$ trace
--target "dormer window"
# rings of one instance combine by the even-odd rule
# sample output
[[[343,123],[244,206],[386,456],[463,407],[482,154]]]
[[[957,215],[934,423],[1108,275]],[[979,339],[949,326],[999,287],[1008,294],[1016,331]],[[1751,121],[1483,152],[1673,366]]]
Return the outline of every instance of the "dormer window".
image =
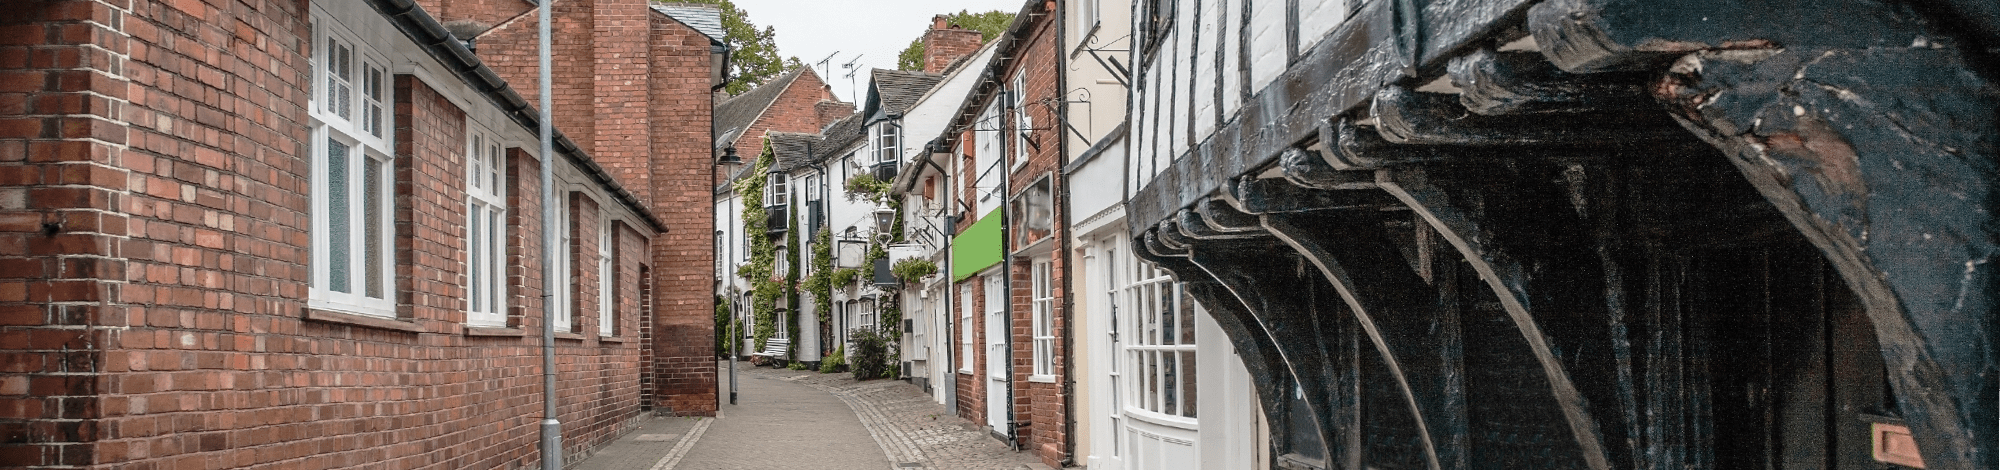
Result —
[[[877,164],[900,162],[900,126],[893,121],[888,121],[881,124],[875,128],[873,140],[876,144],[875,155]]]
[[[764,203],[766,207],[784,206],[789,204],[788,175],[780,172],[768,173],[768,181],[764,193]]]

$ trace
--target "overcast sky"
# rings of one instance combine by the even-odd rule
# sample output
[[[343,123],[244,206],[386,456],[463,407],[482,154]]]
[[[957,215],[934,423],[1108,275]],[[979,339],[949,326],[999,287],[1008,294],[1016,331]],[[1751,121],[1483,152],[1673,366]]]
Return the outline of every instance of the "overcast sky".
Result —
[[[1027,3],[1022,0],[733,0],[736,5],[747,12],[749,21],[760,27],[775,27],[780,55],[797,57],[820,72],[841,99],[850,102],[856,101],[855,93],[865,93],[869,68],[895,69],[897,54],[927,30],[934,15],[968,10],[975,13],[996,10],[1017,12]],[[844,78],[849,72],[841,66],[859,55],[853,80]],[[837,56],[829,62],[830,71],[821,68],[817,62],[837,52]]]

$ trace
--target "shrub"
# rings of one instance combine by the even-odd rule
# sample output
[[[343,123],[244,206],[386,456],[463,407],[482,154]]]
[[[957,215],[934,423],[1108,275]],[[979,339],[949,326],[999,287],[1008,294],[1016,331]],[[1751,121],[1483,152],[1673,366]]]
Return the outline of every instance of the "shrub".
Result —
[[[938,271],[935,263],[929,260],[920,258],[905,258],[894,263],[890,269],[893,275],[904,283],[914,283],[932,275]]]
[[[846,366],[845,357],[844,345],[839,348],[831,355],[823,359],[820,365],[819,372],[824,373],[834,373],[839,372]]]
[[[802,361],[791,361],[787,368],[787,369],[791,370],[800,371],[808,370],[808,366]]]
[[[895,369],[891,363],[890,340],[887,336],[871,328],[856,328],[849,337],[857,348],[848,359],[854,376],[858,380],[866,380],[878,378],[892,378],[895,374]]]

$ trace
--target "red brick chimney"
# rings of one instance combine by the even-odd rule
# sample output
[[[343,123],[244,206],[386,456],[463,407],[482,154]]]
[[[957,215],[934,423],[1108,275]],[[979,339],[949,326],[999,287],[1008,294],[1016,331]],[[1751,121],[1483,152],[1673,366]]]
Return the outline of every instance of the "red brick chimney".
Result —
[[[949,24],[945,15],[936,15],[933,20],[933,28],[924,35],[925,53],[923,60],[923,71],[930,73],[941,73],[955,60],[975,52],[982,45],[982,38],[979,32],[965,29]]]
[[[855,105],[851,103],[831,100],[824,100],[816,103],[814,108],[819,127],[823,129],[827,125],[841,118],[855,113]]]

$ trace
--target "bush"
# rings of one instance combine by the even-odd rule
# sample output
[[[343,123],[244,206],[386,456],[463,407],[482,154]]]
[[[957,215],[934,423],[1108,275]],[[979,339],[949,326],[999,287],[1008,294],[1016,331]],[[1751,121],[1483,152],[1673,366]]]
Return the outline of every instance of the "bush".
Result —
[[[858,328],[853,331],[850,337],[856,347],[854,353],[848,358],[854,377],[858,380],[866,380],[880,378],[892,378],[896,373],[894,366],[891,362],[890,341],[888,337],[873,329],[867,328]]]
[[[820,365],[819,372],[824,373],[833,373],[840,372],[846,367],[845,358],[844,346],[841,346],[831,355],[823,359]]]
[[[890,269],[893,275],[905,283],[915,283],[936,273],[938,268],[936,264],[930,260],[919,258],[905,258],[894,263]]]
[[[802,361],[791,361],[787,368],[787,369],[791,370],[800,371],[808,370],[808,366]]]

